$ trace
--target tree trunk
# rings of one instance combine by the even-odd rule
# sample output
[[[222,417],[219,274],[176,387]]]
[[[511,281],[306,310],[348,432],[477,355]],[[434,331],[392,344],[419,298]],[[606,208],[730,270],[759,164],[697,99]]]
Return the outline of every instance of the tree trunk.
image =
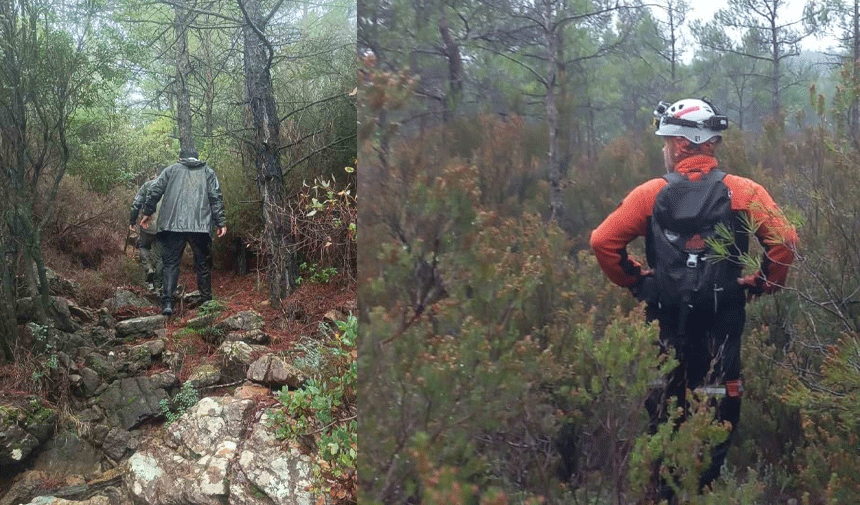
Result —
[[[257,170],[257,181],[262,200],[262,213],[264,226],[263,241],[270,294],[270,300],[274,307],[297,287],[297,274],[289,218],[286,203],[286,195],[279,154],[279,118],[272,88],[270,72],[272,49],[264,35],[265,25],[259,0],[237,0],[245,16],[244,45],[245,87],[247,102],[246,123],[254,135],[250,143]]]
[[[13,360],[11,349],[17,340],[17,323],[15,302],[17,298],[16,289],[16,277],[15,260],[17,256],[17,248],[14,240],[10,237],[5,228],[0,227],[0,363]]]
[[[555,2],[551,0],[542,0],[543,11],[543,27],[545,40],[547,60],[546,93],[545,103],[548,128],[548,178],[550,186],[550,212],[549,219],[560,223],[563,216],[562,172],[558,157],[558,111],[556,99],[557,83],[557,35],[553,20],[553,14]]]
[[[853,87],[853,91],[852,98],[849,110],[849,129],[852,142],[856,150],[860,151],[860,98],[857,97],[860,92],[860,1],[854,0],[853,4],[852,25],[852,37],[851,41],[852,49],[852,65],[851,80]]]
[[[462,97],[463,75],[463,65],[459,46],[452,36],[449,29],[445,2],[443,0],[440,4],[441,14],[439,24],[440,34],[445,46],[445,53],[448,61],[449,79],[449,88],[443,104],[443,120],[447,122],[451,112],[455,111]]]
[[[177,121],[180,149],[188,149],[195,150],[195,142],[192,130],[191,108],[187,84],[187,78],[190,73],[190,61],[188,49],[188,29],[191,18],[191,14],[186,7],[186,0],[177,0],[174,9],[174,31],[176,42],[176,71],[175,92],[177,100]]]

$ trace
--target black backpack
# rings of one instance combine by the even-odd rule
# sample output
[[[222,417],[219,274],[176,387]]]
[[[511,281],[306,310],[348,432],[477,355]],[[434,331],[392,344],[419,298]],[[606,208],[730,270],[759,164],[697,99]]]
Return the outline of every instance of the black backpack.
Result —
[[[748,249],[748,235],[740,224],[739,217],[731,210],[731,194],[724,182],[725,172],[713,169],[696,182],[676,172],[668,173],[664,177],[668,182],[656,197],[646,239],[647,260],[654,273],[660,309],[680,310],[682,321],[691,309],[709,309],[716,313],[721,303],[743,290],[735,281],[742,274],[742,266],[737,258]],[[712,239],[727,245],[728,256],[715,254],[711,246]],[[717,233],[719,224],[724,225],[729,235]]]

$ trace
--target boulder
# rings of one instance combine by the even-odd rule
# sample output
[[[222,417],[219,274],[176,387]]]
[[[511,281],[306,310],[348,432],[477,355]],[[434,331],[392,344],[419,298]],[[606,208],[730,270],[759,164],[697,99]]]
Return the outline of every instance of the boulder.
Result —
[[[219,383],[222,377],[220,370],[210,363],[203,363],[196,367],[192,372],[188,379],[194,388],[200,388],[215,385]]]
[[[260,329],[252,329],[254,330],[232,332],[227,335],[224,340],[228,342],[243,342],[256,345],[265,345],[269,344],[271,340],[270,336]]]
[[[243,311],[218,323],[217,327],[221,328],[225,334],[239,331],[260,330],[264,325],[264,319],[260,314],[254,311]]]
[[[86,441],[78,437],[76,433],[65,431],[47,441],[34,460],[32,468],[43,472],[53,481],[61,481],[73,476],[81,476],[85,478],[89,478],[101,472],[101,457],[96,448]]]
[[[20,402],[20,406],[11,404],[0,407],[0,467],[20,463],[35,449],[47,440],[52,433],[56,416],[55,412],[43,405],[39,399],[33,399],[28,402]]]
[[[17,505],[21,503],[25,503],[33,497],[42,488],[47,477],[43,472],[33,471],[26,471],[16,476],[10,488],[0,500],[0,505]]]
[[[255,361],[249,368],[247,374],[248,379],[258,383],[264,384],[275,389],[285,386],[293,389],[297,389],[301,387],[307,379],[303,372],[288,362],[281,356],[272,354],[268,354]]]
[[[133,340],[150,338],[155,336],[155,331],[163,326],[167,320],[167,317],[163,315],[156,315],[152,316],[144,316],[125,320],[116,324],[115,330],[118,338]]]
[[[54,496],[39,496],[25,505],[116,505],[116,503],[111,501],[111,498],[106,496],[96,496],[84,501],[68,500]]]
[[[54,296],[49,297],[48,317],[54,324],[56,328],[62,331],[70,333],[80,330],[80,325],[75,322],[72,318],[69,306],[69,302],[65,298]],[[36,321],[35,310],[35,302],[33,297],[27,297],[16,300],[16,315],[19,323],[25,323],[31,321]]]
[[[167,390],[175,388],[178,384],[177,377],[168,372],[151,376],[131,377],[114,381],[98,398],[98,405],[106,412],[107,420],[111,426],[131,430],[150,420],[161,417],[161,401],[169,401],[169,395]]]
[[[277,503],[301,505],[311,505],[317,503],[319,496],[308,490],[314,482],[313,464],[311,458],[295,447],[277,439],[270,427],[271,419],[265,412],[259,422],[253,426],[251,435],[245,440],[238,458],[238,472],[246,477],[252,486],[239,486],[231,492],[231,503],[240,504],[254,504],[255,491],[262,492],[271,503]]]
[[[151,505],[185,504],[192,505],[258,505],[285,504],[310,505],[322,498],[307,489],[312,485],[313,472],[310,457],[276,439],[265,414],[261,420],[251,423],[255,407],[254,401],[227,397],[211,397],[203,399],[185,413],[172,425],[165,438],[148,440],[129,460],[128,470],[124,478],[126,486],[135,502]]]
[[[112,296],[102,303],[102,307],[107,308],[111,313],[115,313],[120,307],[129,306],[139,308],[158,306],[154,302],[127,289],[117,288]]]
[[[233,486],[227,486],[232,480],[227,472],[230,464],[237,456],[239,439],[243,434],[254,407],[253,401],[225,398],[205,398],[178,419],[169,431],[165,440],[152,439],[138,450],[129,460],[129,469],[125,478],[127,488],[135,501],[152,505],[164,505],[178,503],[214,505],[229,503],[227,497]]]

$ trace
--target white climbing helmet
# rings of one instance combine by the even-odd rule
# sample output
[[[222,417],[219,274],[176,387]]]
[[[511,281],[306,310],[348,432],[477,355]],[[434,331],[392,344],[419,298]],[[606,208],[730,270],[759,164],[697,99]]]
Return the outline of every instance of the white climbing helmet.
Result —
[[[655,123],[658,128],[655,135],[664,136],[681,136],[697,144],[701,144],[715,137],[723,137],[719,132],[728,128],[728,118],[718,112],[714,106],[704,100],[696,99],[682,99],[670,105],[661,101],[654,111]]]

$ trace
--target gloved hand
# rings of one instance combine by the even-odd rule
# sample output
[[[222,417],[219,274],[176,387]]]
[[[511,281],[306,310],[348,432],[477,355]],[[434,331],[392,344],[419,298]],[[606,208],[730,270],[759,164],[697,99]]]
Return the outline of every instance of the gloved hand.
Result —
[[[765,280],[759,272],[755,274],[751,274],[737,279],[737,283],[746,291],[746,299],[748,303],[756,299],[766,291],[765,286]],[[773,291],[769,291],[771,294]]]
[[[647,303],[655,303],[658,299],[658,292],[655,278],[653,276],[651,271],[643,271],[641,276],[636,284],[630,287],[630,290],[634,297],[639,301],[644,301]]]

